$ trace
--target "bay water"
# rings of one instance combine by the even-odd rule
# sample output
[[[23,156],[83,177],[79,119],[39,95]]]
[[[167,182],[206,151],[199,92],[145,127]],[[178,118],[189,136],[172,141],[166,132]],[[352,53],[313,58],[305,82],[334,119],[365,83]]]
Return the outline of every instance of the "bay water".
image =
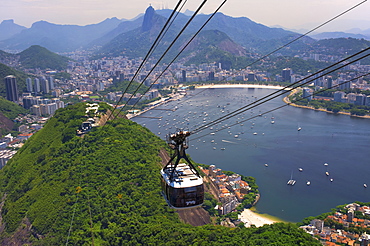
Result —
[[[283,105],[283,95],[279,97],[213,126],[192,134],[189,138],[189,148],[187,152],[196,163],[213,164],[222,169],[232,171],[247,176],[255,177],[262,197],[256,206],[257,211],[274,216],[286,221],[299,222],[305,217],[319,215],[339,205],[357,201],[370,202],[370,120],[287,106],[272,112],[264,113]],[[166,134],[175,132],[179,129],[192,131],[257,100],[275,91],[271,89],[259,88],[215,88],[211,89],[197,89],[178,101],[172,101],[140,116],[153,118],[134,117],[134,121],[148,128],[164,140]],[[297,180],[294,186],[286,185],[289,179]],[[365,188],[363,184],[368,184],[369,188]],[[167,110],[176,108],[175,112]]]

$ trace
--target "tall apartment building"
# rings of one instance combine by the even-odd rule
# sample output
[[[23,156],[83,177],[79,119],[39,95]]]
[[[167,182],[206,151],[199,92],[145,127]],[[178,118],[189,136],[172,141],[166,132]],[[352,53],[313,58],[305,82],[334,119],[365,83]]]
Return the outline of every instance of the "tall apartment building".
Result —
[[[6,90],[6,94],[7,100],[15,102],[17,102],[19,98],[18,93],[18,91],[16,77],[12,75],[8,75],[10,76],[5,77],[4,81],[5,81]]]

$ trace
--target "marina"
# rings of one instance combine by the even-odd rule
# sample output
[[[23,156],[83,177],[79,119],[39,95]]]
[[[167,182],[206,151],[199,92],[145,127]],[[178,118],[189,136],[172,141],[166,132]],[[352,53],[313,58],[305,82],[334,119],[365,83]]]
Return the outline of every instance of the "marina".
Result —
[[[369,120],[331,114],[293,107],[285,107],[273,113],[263,113],[273,108],[283,105],[282,96],[228,120],[211,126],[189,137],[189,147],[187,151],[196,163],[214,164],[225,170],[229,170],[248,176],[255,177],[261,193],[261,198],[256,206],[257,211],[275,216],[287,221],[297,222],[306,217],[321,214],[340,204],[350,203],[356,201],[369,201],[370,194],[364,184],[369,183],[370,171],[366,166],[369,159],[370,135]],[[271,89],[246,88],[231,89],[208,89],[193,98],[189,95],[179,100],[163,104],[160,108],[179,108],[169,116],[166,111],[158,110],[144,113],[143,116],[163,117],[161,119],[133,118],[133,120],[145,126],[155,133],[161,132],[160,138],[165,139],[166,134],[174,132],[178,128],[183,128],[190,131],[209,124],[213,120],[272,92]],[[291,174],[291,170],[298,170],[294,177],[294,186],[287,186],[287,179]],[[200,93],[198,89],[191,93]],[[297,125],[303,130],[297,131]],[[325,174],[330,171],[330,176]]]

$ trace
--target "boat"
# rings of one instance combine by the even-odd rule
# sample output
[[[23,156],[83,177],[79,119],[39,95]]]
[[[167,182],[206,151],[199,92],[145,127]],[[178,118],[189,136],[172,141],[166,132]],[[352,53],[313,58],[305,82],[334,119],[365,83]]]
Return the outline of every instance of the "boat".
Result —
[[[235,138],[238,138],[238,135],[234,135]]]
[[[292,176],[293,172],[292,172],[290,180],[288,180],[287,185],[289,185],[293,186],[296,182],[297,181],[293,179]]]
[[[269,167],[268,166],[267,162],[265,165],[264,163],[265,167]]]
[[[301,173],[303,170],[302,168],[298,168],[298,169]]]
[[[306,183],[307,185],[308,187],[311,183],[308,179]]]
[[[333,182],[333,178],[332,179],[331,177],[330,182]]]
[[[329,164],[328,163],[324,163],[324,166],[328,166]]]
[[[257,132],[254,132],[253,135],[257,135]]]
[[[272,120],[271,123],[272,124],[274,124],[276,122]]]
[[[365,183],[363,184],[364,188],[367,188],[367,184]]]
[[[225,148],[220,148],[221,150],[225,150]]]
[[[329,172],[325,172],[326,176],[329,176]]]
[[[303,128],[300,127],[299,126],[297,130],[299,131]]]

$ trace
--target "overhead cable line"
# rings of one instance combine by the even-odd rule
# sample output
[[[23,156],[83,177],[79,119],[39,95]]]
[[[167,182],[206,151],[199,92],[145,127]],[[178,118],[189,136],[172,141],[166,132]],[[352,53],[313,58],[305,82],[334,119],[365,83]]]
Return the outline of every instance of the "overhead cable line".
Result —
[[[165,72],[180,55],[188,46],[201,31],[208,23],[221,8],[226,2],[228,0],[224,0],[214,12],[207,20],[198,30],[186,44],[180,51],[172,60],[166,67],[157,77],[151,84],[147,90],[139,99],[131,108],[132,109],[140,100],[145,93],[149,91],[152,87]]]
[[[69,240],[71,233],[73,224],[76,211],[76,209],[78,202],[78,197],[79,193],[77,193],[76,198],[74,205],[74,206],[71,219],[70,226],[68,232],[66,243],[65,245],[67,246],[69,242]],[[79,188],[81,184],[81,180],[80,183]]]
[[[170,22],[173,16],[177,11],[178,8],[183,0],[179,0],[179,1],[172,12],[170,16],[167,20],[165,24],[162,28],[160,32],[153,43],[146,55],[139,66],[129,83],[125,90],[122,94],[115,106],[113,110],[110,114],[108,118],[108,121],[113,114],[114,116],[114,112],[117,108],[119,104],[122,100],[124,95],[128,90],[134,80],[137,76],[148,59],[157,47],[159,43],[167,31],[170,26],[171,24],[172,26],[173,20],[170,24]],[[176,15],[175,19],[178,16]]]
[[[137,91],[138,91],[141,86],[154,70],[158,65],[164,57],[176,42],[178,39],[189,25],[193,20],[198,13],[203,7],[207,1],[208,0],[203,0],[203,1],[201,4],[194,13],[184,26],[177,35],[158,60],[148,73],[140,84],[132,94],[130,97],[114,118],[119,115],[119,114],[124,108],[132,98]]]
[[[346,10],[332,18],[325,22],[321,24],[307,32],[301,35],[284,45],[267,54],[253,62],[248,65],[247,66],[247,67],[253,65],[258,62],[269,56],[274,53],[289,45],[298,40],[306,36],[316,30],[327,24],[345,14],[349,12],[359,6],[366,2],[368,0],[365,0],[361,2]]]
[[[311,96],[311,95],[309,95],[298,99],[291,102],[289,102],[283,105],[267,111],[258,115],[256,115],[247,119],[242,120],[230,125],[222,127],[221,128],[214,131],[213,132],[215,133],[229,128],[240,124],[241,123],[260,117],[262,115],[264,115],[273,112],[277,110],[293,104],[300,101],[305,99]],[[350,82],[358,79],[362,77],[370,75],[370,73],[366,73],[358,76],[350,80],[345,81],[336,85],[334,85],[325,89],[323,89],[312,94],[312,97],[313,96],[320,93],[334,88],[339,86]],[[210,133],[202,135],[189,140],[190,141],[199,139],[208,135]],[[370,54],[368,54],[361,58],[361,59],[366,57],[370,55]],[[316,80],[314,79],[310,80],[312,81]]]
[[[261,104],[273,99],[294,89],[298,87],[306,84],[310,82],[311,80],[301,83],[309,78],[313,77],[316,79],[315,75],[321,74],[320,77],[324,76],[344,67],[355,62],[360,60],[369,55],[369,54],[361,58],[356,59],[338,67],[337,67],[329,72],[322,74],[321,73],[328,69],[336,66],[360,54],[370,50],[370,47],[365,49],[339,61],[306,77],[294,83],[289,86],[284,87],[257,100],[257,101],[253,102],[238,109],[206,124],[195,129],[190,133],[195,133],[228,119],[248,110],[260,105]],[[273,96],[281,92],[281,95]],[[266,100],[261,103],[262,100]],[[269,97],[273,97],[269,99]]]
[[[293,43],[320,28],[335,20],[336,19],[345,14],[356,8],[366,2],[368,0],[365,0],[355,5],[339,14],[335,16],[323,23],[319,25],[307,32],[301,35],[289,42],[284,45],[283,45],[269,53],[259,58],[246,66],[247,67],[251,66],[264,59]],[[224,79],[220,81],[226,81],[226,79]],[[198,94],[201,93],[200,91]],[[208,88],[204,89],[205,90]]]
[[[299,36],[293,40],[265,55],[260,58],[259,58],[246,66],[247,67],[251,66],[260,61],[266,58],[275,53],[283,48],[284,48],[300,39],[318,29],[324,26],[338,18],[343,15],[347,13],[361,5],[367,1],[368,0],[365,0],[355,5],[339,14],[335,16],[323,23],[319,25],[307,32]],[[194,97],[208,89],[209,88],[204,88],[204,89],[187,98],[183,101],[182,102],[189,100],[190,98],[194,98]],[[224,79],[219,82],[227,81],[226,80],[226,78],[224,78]],[[158,80],[157,78],[156,82]],[[226,76],[229,77],[231,76]]]

